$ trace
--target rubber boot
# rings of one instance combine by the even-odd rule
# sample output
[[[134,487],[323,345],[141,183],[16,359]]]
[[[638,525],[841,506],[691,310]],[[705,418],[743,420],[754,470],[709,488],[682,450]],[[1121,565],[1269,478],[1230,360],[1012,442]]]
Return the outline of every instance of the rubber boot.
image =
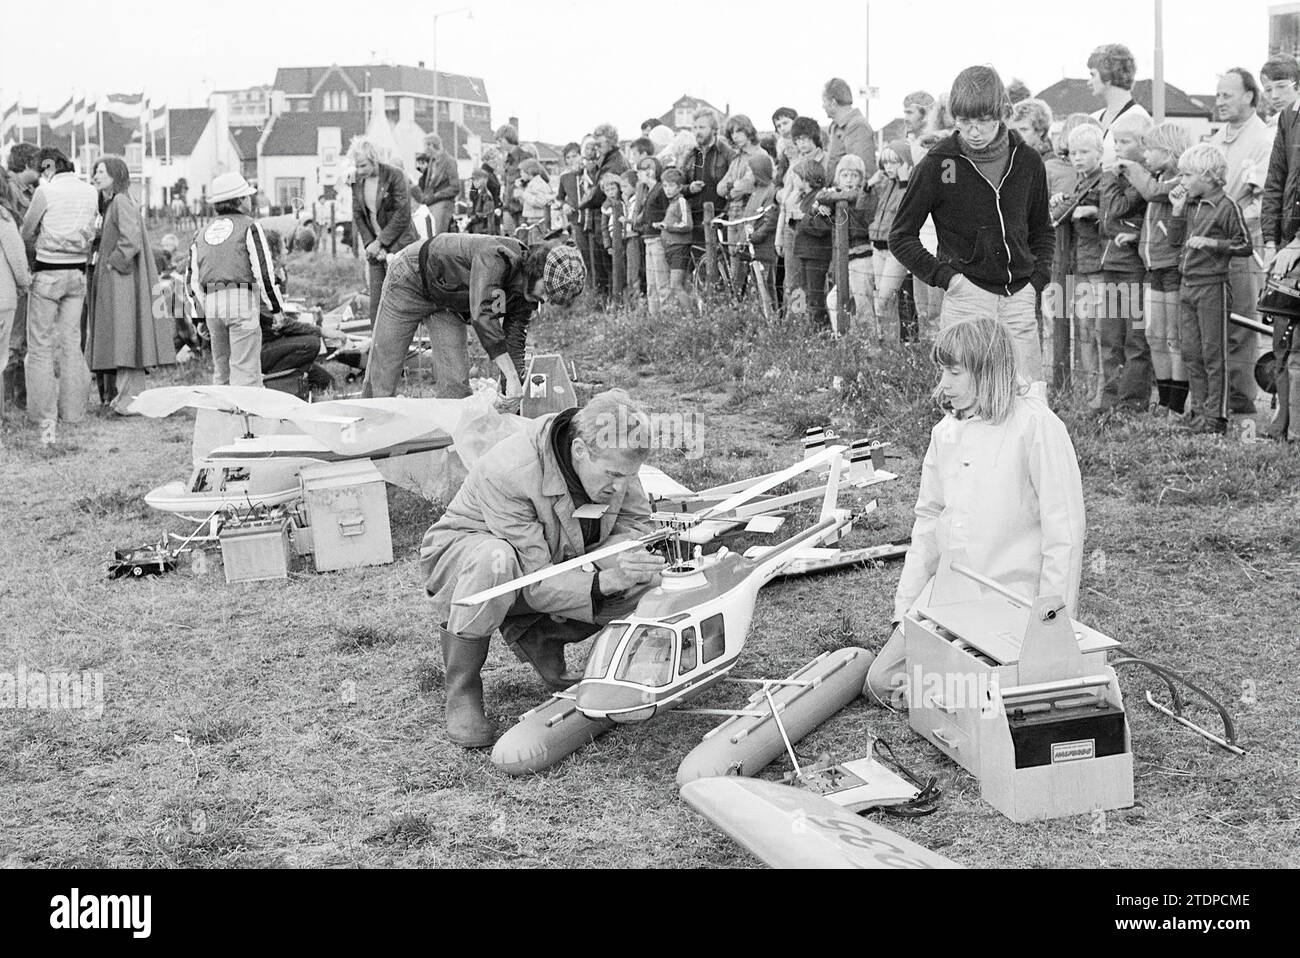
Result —
[[[533,666],[549,689],[553,691],[563,691],[582,679],[582,674],[567,671],[564,650],[564,643],[561,639],[547,636],[543,631],[533,629],[509,645],[517,658]]]
[[[468,748],[480,748],[492,745],[495,739],[495,726],[484,713],[481,671],[488,655],[489,639],[467,639],[439,626],[444,662],[446,704],[445,711],[448,738],[454,744]]]

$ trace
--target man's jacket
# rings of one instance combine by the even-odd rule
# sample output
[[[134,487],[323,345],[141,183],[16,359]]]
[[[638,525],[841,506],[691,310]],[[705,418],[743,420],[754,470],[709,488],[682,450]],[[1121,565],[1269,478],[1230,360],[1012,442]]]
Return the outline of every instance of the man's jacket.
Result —
[[[430,302],[430,312],[449,311],[460,316],[471,325],[491,360],[509,351],[503,322],[530,319],[537,305],[527,298],[529,280],[524,268],[525,249],[520,242],[512,238],[478,234],[442,233],[427,240],[420,249],[419,272],[424,296]]]
[[[1300,103],[1278,115],[1276,132],[1261,202],[1261,224],[1264,244],[1273,243],[1280,247],[1290,242],[1300,230]]]
[[[523,575],[586,553],[580,522],[574,515],[575,506],[552,448],[551,433],[557,413],[528,422],[520,433],[501,440],[479,459],[441,518],[427,531],[420,549],[420,564],[427,591],[434,599],[436,621],[446,620],[462,564],[479,549],[498,547],[513,549]],[[594,621],[592,599],[594,571],[574,569],[521,589],[518,595],[532,610],[590,623]],[[600,534],[592,550],[617,537],[635,537],[651,531],[649,501],[638,479],[631,479],[609,504],[600,522]]]
[[[1054,249],[1054,233],[1049,219],[1046,171],[1040,154],[1025,144],[1016,130],[1009,130],[1009,158],[1002,179],[996,186],[984,177],[976,165],[961,153],[958,132],[940,140],[915,167],[888,239],[890,251],[912,274],[932,286],[946,289],[954,274],[961,273],[984,290],[1009,297],[1031,282],[1039,293],[1050,280]],[[938,240],[938,256],[928,253],[919,239],[920,229],[932,214]]]
[[[455,200],[460,195],[461,185],[456,162],[449,153],[444,151],[436,160],[431,160],[421,179],[419,186],[414,191],[418,202],[431,206],[436,203]]]

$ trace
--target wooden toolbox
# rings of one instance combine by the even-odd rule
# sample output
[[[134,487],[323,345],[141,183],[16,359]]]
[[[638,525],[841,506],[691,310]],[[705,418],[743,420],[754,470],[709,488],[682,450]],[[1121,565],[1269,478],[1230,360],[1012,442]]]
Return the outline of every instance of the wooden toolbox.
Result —
[[[1048,595],[1031,603],[1001,589],[1003,594],[976,594],[964,600],[915,610],[904,617],[910,725],[979,780],[983,799],[1014,821],[1054,818],[1130,806],[1133,802],[1133,768],[1129,733],[1117,679],[1105,656],[1120,643],[1067,617],[1063,599]]]

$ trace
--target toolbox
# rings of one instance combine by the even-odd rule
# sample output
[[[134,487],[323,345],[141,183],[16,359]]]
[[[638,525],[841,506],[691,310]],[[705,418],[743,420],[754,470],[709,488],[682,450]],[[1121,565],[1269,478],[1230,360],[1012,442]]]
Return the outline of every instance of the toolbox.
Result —
[[[914,609],[904,617],[910,726],[979,780],[982,798],[1013,821],[1055,818],[1133,805],[1133,767],[1129,731],[1116,675],[1105,656],[1120,643],[1070,618],[1060,596],[1042,596],[1032,602],[954,562],[936,578],[935,592],[950,600]],[[970,576],[993,592],[980,591],[962,576]]]
[[[320,572],[392,563],[393,554],[386,483],[371,459],[361,459],[307,466],[300,471],[307,525],[316,570]]]

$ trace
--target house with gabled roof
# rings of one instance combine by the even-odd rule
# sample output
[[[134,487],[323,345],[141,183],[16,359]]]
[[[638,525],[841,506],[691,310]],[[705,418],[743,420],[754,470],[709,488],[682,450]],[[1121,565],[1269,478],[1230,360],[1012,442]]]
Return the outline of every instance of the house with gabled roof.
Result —
[[[710,108],[721,118],[725,118],[726,113],[702,98],[694,97],[685,94],[672,105],[669,111],[660,117],[660,122],[674,130],[690,129],[693,125],[695,111],[701,108]]]
[[[1165,86],[1165,119],[1178,122],[1187,128],[1194,142],[1206,138],[1220,126],[1214,119],[1214,98],[1188,94],[1166,81]],[[1091,93],[1088,79],[1064,78],[1038,93],[1037,98],[1046,102],[1053,112],[1054,119],[1061,120],[1076,112],[1095,113],[1102,108],[1102,103]],[[1152,107],[1152,80],[1138,80],[1131,91],[1134,101],[1150,112]]]

